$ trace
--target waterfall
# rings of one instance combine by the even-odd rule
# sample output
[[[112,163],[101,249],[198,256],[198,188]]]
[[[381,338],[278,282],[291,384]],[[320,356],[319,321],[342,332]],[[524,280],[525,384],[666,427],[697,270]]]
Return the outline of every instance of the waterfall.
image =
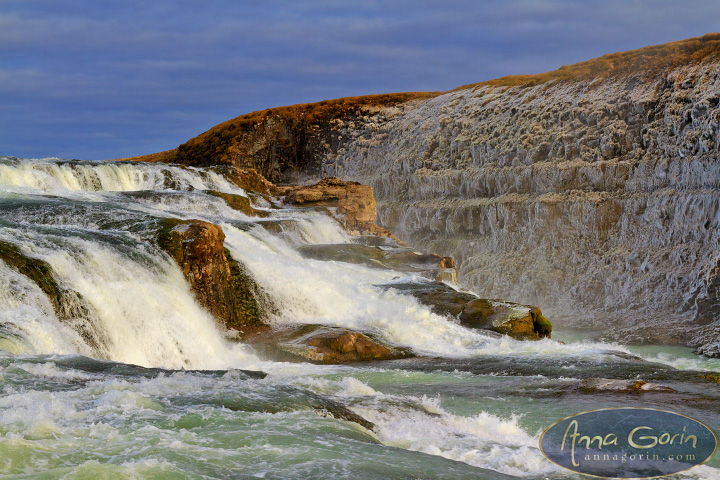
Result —
[[[226,340],[224,327],[197,303],[179,266],[154,243],[160,218],[200,219],[220,225],[225,233],[225,248],[241,263],[274,306],[267,321],[277,325],[320,324],[372,333],[392,345],[410,348],[419,354],[465,357],[489,354],[531,355],[538,353],[594,351],[584,346],[577,349],[549,341],[529,342],[493,338],[448,320],[407,294],[383,286],[428,281],[413,274],[341,262],[304,259],[295,248],[301,245],[351,243],[352,239],[326,210],[266,208],[267,218],[251,217],[230,208],[223,200],[204,192],[211,186],[242,196],[245,192],[211,171],[186,169],[164,165],[7,159],[0,161],[3,168],[0,186],[0,247],[28,261],[42,262],[33,268],[48,268],[51,284],[42,288],[0,257],[2,292],[0,296],[0,347],[19,354],[74,353],[146,366],[216,369],[255,366],[258,360],[247,346]]]

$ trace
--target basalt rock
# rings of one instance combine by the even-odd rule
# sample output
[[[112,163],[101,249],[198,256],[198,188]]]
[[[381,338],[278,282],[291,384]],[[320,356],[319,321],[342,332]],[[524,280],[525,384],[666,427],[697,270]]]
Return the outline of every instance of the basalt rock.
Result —
[[[578,386],[578,389],[584,393],[603,392],[631,393],[638,392],[652,392],[673,393],[677,391],[672,388],[664,385],[649,383],[642,380],[623,380],[600,378],[591,378],[583,380]]]
[[[65,288],[58,284],[53,275],[51,266],[43,260],[26,255],[18,246],[0,240],[0,259],[36,284],[49,300],[58,319],[68,325],[79,334],[88,345],[95,350],[96,354],[101,357],[107,353],[105,347],[108,340],[104,332],[98,329],[96,325],[90,320],[96,316],[93,306],[78,292]]]
[[[309,361],[314,363],[333,364],[352,362],[385,360],[411,357],[412,353],[407,350],[386,345],[377,339],[371,338],[366,334],[341,328],[316,325],[303,325],[295,327],[287,327],[249,332],[241,339],[251,344],[262,354],[274,360],[281,361]]]
[[[466,327],[490,330],[505,334],[517,339],[530,339],[551,338],[552,325],[543,315],[538,307],[519,304],[497,300],[478,299],[467,303],[459,318],[461,324]]]
[[[197,300],[216,318],[221,321],[229,328],[234,328],[261,323],[267,300],[263,298],[260,290],[241,264],[234,260],[224,245],[225,234],[220,226],[199,220],[162,219],[157,237],[157,244],[171,256],[181,268]]]
[[[395,288],[412,295],[422,303],[431,306],[433,312],[438,314],[452,317],[457,319],[461,325],[470,328],[493,331],[520,340],[535,340],[551,337],[552,325],[542,314],[541,310],[537,307],[498,300],[481,299],[471,293],[458,291],[442,283],[428,283],[426,284],[397,284],[385,286],[389,288]]]

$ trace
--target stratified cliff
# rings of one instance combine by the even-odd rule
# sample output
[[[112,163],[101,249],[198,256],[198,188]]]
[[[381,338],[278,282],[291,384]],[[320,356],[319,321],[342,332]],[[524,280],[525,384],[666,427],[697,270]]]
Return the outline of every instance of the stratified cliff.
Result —
[[[186,157],[182,145],[171,159],[188,164],[227,162],[258,167],[271,178],[288,180],[297,172],[355,180],[373,186],[378,203],[379,222],[413,245],[455,257],[462,281],[489,298],[495,296],[542,306],[557,322],[582,328],[595,327],[626,340],[675,342],[702,347],[709,354],[720,336],[720,56],[720,33],[699,38],[607,56],[537,76],[511,77],[465,87],[442,95],[353,109],[353,113],[323,120],[315,137],[333,139],[296,157],[290,168],[265,163],[246,153],[235,157]],[[264,131],[260,144],[256,133],[243,133],[231,138],[227,145],[253,144],[265,152],[285,146],[269,134],[281,135],[285,127],[267,128],[280,115],[276,112],[255,123],[250,132]]]

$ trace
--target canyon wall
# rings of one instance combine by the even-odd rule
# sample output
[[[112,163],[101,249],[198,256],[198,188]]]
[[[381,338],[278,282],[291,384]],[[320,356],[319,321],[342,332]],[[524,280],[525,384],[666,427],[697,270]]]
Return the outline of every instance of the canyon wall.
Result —
[[[380,223],[413,245],[456,257],[462,282],[489,297],[496,296],[539,305],[568,326],[600,328],[626,339],[687,343],[699,347],[717,337],[720,314],[718,288],[720,185],[720,61],[711,60],[676,68],[650,79],[632,75],[593,81],[550,82],[534,86],[480,86],[455,91],[421,102],[386,108],[364,121],[346,124],[341,133],[346,143],[334,154],[325,154],[322,173],[369,184],[375,189]]]

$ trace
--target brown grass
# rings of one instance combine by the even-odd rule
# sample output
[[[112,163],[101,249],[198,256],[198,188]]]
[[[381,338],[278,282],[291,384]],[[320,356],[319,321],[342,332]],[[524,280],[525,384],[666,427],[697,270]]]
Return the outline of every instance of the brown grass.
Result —
[[[567,66],[563,66],[554,71],[532,75],[514,75],[502,77],[498,79],[461,86],[454,90],[459,90],[488,85],[499,86],[532,86],[553,81],[575,81],[601,79],[617,76],[636,74],[642,74],[653,75],[663,70],[685,64],[696,63],[710,56],[720,56],[720,33],[711,33],[700,37],[692,38],[680,41],[623,52],[609,54],[590,60]]]
[[[326,124],[335,119],[340,119],[353,115],[361,114],[364,108],[393,106],[415,100],[429,99],[442,93],[440,92],[410,92],[406,93],[381,94],[352,97],[321,101],[316,103],[300,104],[257,111],[240,116],[222,123],[186,142],[175,149],[148,155],[122,159],[149,162],[186,163],[185,158],[194,158],[193,164],[232,164],[230,147],[234,145],[233,140],[245,134],[251,133],[270,116],[277,117],[280,122],[289,125],[298,125],[311,126]]]

